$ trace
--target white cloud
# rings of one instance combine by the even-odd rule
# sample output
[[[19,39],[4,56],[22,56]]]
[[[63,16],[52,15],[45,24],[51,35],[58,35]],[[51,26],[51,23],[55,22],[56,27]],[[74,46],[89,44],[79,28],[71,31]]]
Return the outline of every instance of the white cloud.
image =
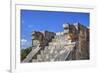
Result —
[[[28,28],[32,28],[34,26],[32,25],[28,25]]]
[[[27,40],[25,39],[21,39],[21,45],[23,45],[27,43]]]
[[[30,46],[30,42],[27,40],[23,38],[22,40],[21,38],[21,49],[24,49]]]

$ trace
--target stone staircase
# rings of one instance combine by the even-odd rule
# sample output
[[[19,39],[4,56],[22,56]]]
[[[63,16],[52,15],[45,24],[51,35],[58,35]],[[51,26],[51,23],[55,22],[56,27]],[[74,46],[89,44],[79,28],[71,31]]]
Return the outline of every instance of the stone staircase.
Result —
[[[63,32],[58,32],[56,33],[47,31],[43,32],[34,31],[32,34],[32,46],[37,46],[34,48],[32,48],[32,50],[26,57],[23,61],[24,62],[44,62],[48,61],[46,62],[53,61],[58,61],[73,60],[80,60],[86,58],[84,59],[89,59],[89,29],[82,25],[78,23],[77,24],[77,25],[66,24],[66,22],[63,26],[64,30]],[[76,41],[74,42],[71,41]],[[68,35],[69,34],[71,35]],[[35,41],[36,40],[38,41]]]
[[[52,39],[51,43],[50,41],[48,46],[45,46],[44,50],[42,50],[41,49],[40,54],[37,55],[37,59],[32,59],[32,62],[45,62],[48,61],[46,62],[51,61],[63,61],[67,60],[68,57],[70,53],[73,49],[75,46],[75,42],[71,42],[71,40],[69,40],[63,35],[57,35]]]
[[[32,49],[32,50],[26,57],[22,62],[30,62],[30,61],[33,57],[41,48],[40,46],[39,48],[39,44],[35,49]]]

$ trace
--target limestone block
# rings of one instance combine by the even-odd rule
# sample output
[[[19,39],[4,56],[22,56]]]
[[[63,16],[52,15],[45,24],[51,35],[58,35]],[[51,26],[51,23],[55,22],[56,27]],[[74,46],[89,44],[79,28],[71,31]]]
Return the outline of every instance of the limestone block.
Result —
[[[37,59],[33,59],[32,62],[38,62]]]

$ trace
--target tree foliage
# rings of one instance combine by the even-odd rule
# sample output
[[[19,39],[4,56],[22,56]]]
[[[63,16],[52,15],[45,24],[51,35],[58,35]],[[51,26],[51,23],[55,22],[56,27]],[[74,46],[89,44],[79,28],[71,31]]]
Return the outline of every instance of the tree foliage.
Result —
[[[21,50],[21,61],[23,61],[30,52],[32,49],[32,47],[28,47],[30,48],[22,49]]]

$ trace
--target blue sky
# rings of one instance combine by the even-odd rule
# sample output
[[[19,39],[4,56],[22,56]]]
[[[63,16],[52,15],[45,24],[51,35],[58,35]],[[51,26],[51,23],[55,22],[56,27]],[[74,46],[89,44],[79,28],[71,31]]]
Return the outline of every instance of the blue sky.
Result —
[[[89,27],[89,13],[71,12],[65,12],[47,11],[31,10],[22,10],[20,11],[21,15],[21,22],[20,20],[21,24],[21,48],[26,48],[30,46],[31,46],[31,35],[32,31],[36,30],[38,31],[42,31],[46,30],[54,32],[59,32],[63,31],[63,29],[62,25],[65,23],[72,23],[70,24],[74,23],[79,22],[84,25],[88,27]]]

